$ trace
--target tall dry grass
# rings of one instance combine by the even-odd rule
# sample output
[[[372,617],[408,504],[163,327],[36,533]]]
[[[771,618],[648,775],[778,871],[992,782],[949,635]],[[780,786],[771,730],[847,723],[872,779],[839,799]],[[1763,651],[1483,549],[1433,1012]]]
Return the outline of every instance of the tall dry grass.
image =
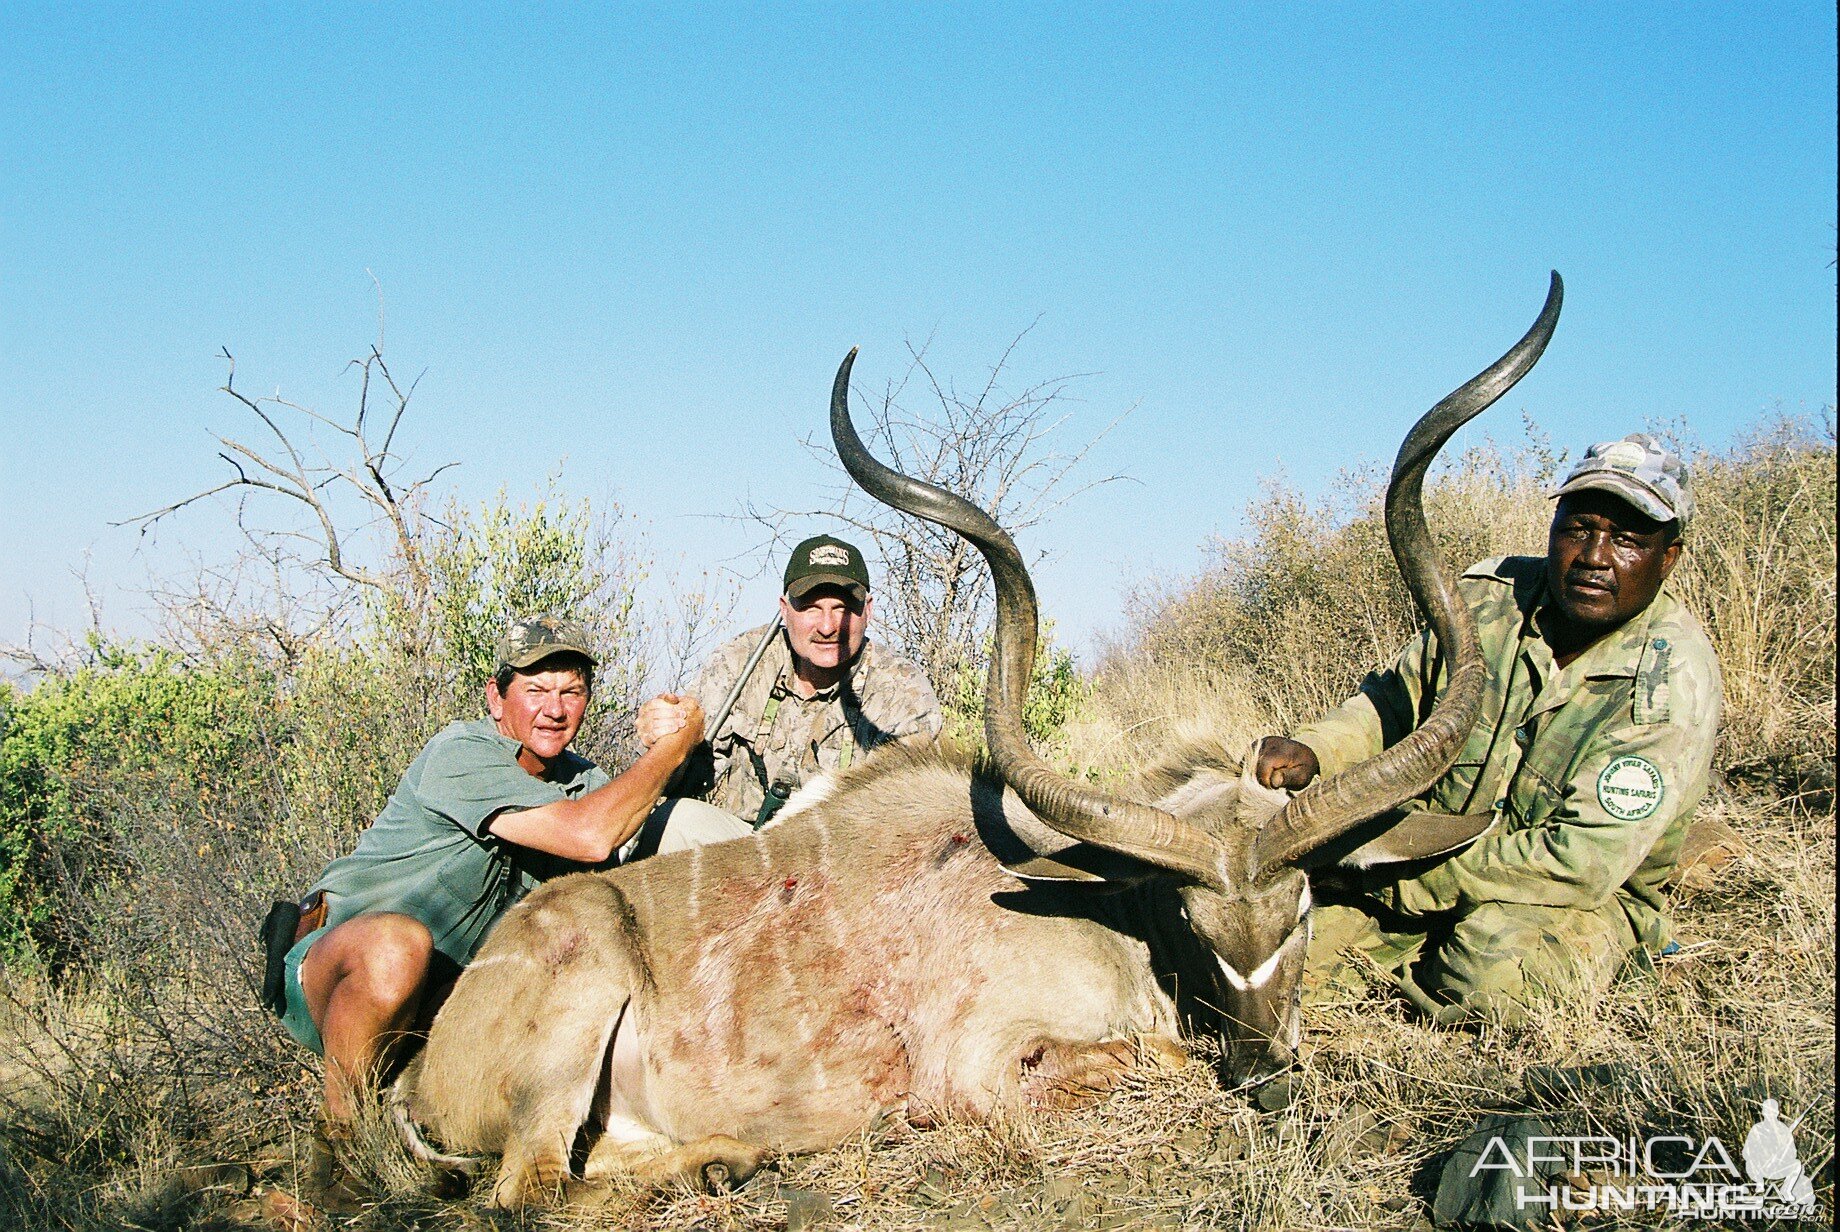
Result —
[[[1274,481],[1247,510],[1243,535],[1209,540],[1206,565],[1196,577],[1156,580],[1139,586],[1125,598],[1126,631],[1105,648],[1097,674],[1101,714],[1117,713],[1141,735],[1127,750],[1134,757],[1164,739],[1149,709],[1161,687],[1175,690],[1174,715],[1198,695],[1225,694],[1246,717],[1289,728],[1339,703],[1372,665],[1388,661],[1416,628],[1411,603],[1392,562],[1379,509],[1386,476],[1377,466],[1342,473],[1326,496],[1313,500]],[[1486,445],[1469,451],[1441,470],[1427,492],[1427,515],[1446,559],[1462,563],[1542,549],[1549,510],[1544,494],[1558,460],[1536,446],[1511,453]],[[1111,760],[1094,749],[1092,760]]]
[[[1136,764],[1195,723],[1196,710],[1228,719],[1226,730],[1252,735],[1290,729],[1340,703],[1373,667],[1387,663],[1420,626],[1387,552],[1380,512],[1385,475],[1371,469],[1344,474],[1328,497],[1315,502],[1275,484],[1248,510],[1245,534],[1211,542],[1209,564],[1195,577],[1150,583],[1127,597],[1127,631],[1104,649],[1086,734],[1075,742],[1072,758],[1090,765]],[[1772,788],[1832,791],[1835,748],[1835,440],[1831,419],[1776,419],[1726,452],[1691,455],[1698,508],[1679,567],[1666,585],[1705,625],[1725,674],[1726,707],[1714,764],[1734,778]],[[1456,567],[1503,554],[1543,554],[1552,505],[1546,494],[1565,462],[1537,441],[1519,451],[1480,446],[1437,472],[1427,490],[1427,515],[1441,550]]]
[[[1670,586],[1706,625],[1719,655],[1726,692],[1726,716],[1721,749],[1728,774],[1802,790],[1833,787],[1835,696],[1835,630],[1836,482],[1834,423],[1830,417],[1824,425],[1793,419],[1775,419],[1728,455],[1699,457],[1695,469],[1699,522]]]

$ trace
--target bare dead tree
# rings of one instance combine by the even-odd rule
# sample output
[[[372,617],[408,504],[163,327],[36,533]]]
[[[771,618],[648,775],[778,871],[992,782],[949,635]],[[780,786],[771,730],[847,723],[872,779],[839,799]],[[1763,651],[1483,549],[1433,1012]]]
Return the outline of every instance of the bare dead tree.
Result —
[[[377,341],[347,368],[358,370],[360,385],[355,415],[343,422],[278,395],[252,396],[236,386],[236,360],[226,347],[221,353],[229,369],[222,390],[260,421],[266,445],[220,435],[218,456],[233,472],[225,481],[114,525],[138,527],[144,535],[170,515],[221,493],[237,493],[236,524],[252,550],[231,566],[201,570],[193,588],[164,595],[170,620],[182,632],[247,625],[273,642],[284,657],[292,658],[303,644],[334,626],[356,592],[366,590],[416,611],[427,607],[431,589],[424,539],[433,520],[421,504],[432,481],[455,463],[442,464],[420,478],[404,479],[406,460],[395,449],[397,435],[419,380],[400,384],[383,356],[381,327]],[[253,573],[266,571],[269,596],[300,596],[299,587],[327,577],[345,584],[320,593],[321,603],[247,606],[243,602]],[[250,499],[281,498],[305,514],[303,526],[285,527],[250,516]],[[380,532],[384,541],[375,564],[360,563],[350,548],[353,537]],[[345,442],[337,457],[319,442],[316,432],[327,431]]]
[[[982,382],[967,393],[935,371],[926,354],[931,344],[907,344],[909,364],[879,397],[858,396],[871,410],[863,431],[875,453],[903,472],[937,485],[985,509],[1020,538],[1077,495],[1123,476],[1077,476],[1092,449],[1124,418],[1120,415],[1090,438],[1065,447],[1059,443],[1074,385],[1093,374],[1071,374],[1038,381],[1012,393],[1003,384],[1017,349],[1034,324],[1012,338]],[[872,541],[883,566],[875,587],[877,629],[941,683],[963,670],[983,671],[990,614],[989,579],[976,552],[957,534],[900,514],[860,493],[841,469],[827,435],[815,432],[800,442],[835,478],[825,486],[833,498],[825,507],[802,509],[746,504],[743,516],[770,532],[764,549],[778,555],[809,532],[813,520],[839,520]]]
[[[361,609],[359,588],[319,566],[303,567],[296,548],[285,536],[252,522],[246,501],[238,501],[234,520],[246,546],[226,559],[210,559],[192,552],[189,570],[175,579],[150,576],[146,587],[159,612],[162,641],[200,659],[211,660],[234,648],[265,645],[278,654],[283,668],[292,668],[312,646],[332,640]]]
[[[0,669],[0,675],[13,674],[25,678],[48,676],[68,672],[93,660],[96,648],[103,640],[102,602],[91,582],[89,552],[85,550],[82,564],[70,570],[84,596],[87,623],[82,633],[73,633],[39,620],[34,602],[29,598],[24,642],[0,642],[0,664],[11,664],[11,669]]]

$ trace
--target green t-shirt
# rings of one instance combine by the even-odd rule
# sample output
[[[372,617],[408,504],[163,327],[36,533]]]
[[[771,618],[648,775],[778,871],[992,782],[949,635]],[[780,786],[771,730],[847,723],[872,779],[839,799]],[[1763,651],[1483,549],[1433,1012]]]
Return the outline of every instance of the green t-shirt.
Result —
[[[576,798],[610,781],[591,761],[566,752],[546,778],[532,776],[518,764],[519,743],[499,733],[491,718],[452,723],[433,738],[406,771],[384,809],[361,836],[355,852],[331,862],[314,886],[329,895],[329,926],[368,912],[397,912],[415,917],[429,927],[437,950],[465,966],[498,916],[545,879],[590,867],[508,843],[487,831],[490,820],[501,811],[537,807],[565,798]]]

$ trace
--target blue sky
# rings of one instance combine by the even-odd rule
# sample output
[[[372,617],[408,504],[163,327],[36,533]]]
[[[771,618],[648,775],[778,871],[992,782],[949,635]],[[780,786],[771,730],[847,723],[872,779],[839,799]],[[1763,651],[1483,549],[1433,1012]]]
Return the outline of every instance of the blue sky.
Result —
[[[721,518],[744,499],[810,505],[828,478],[795,439],[821,425],[831,372],[852,344],[863,389],[901,374],[905,340],[932,338],[934,366],[968,384],[1031,322],[1011,383],[1080,372],[1074,436],[1136,408],[1094,461],[1134,479],[1087,494],[1031,537],[1045,608],[1077,646],[1115,622],[1117,596],[1131,580],[1195,568],[1208,535],[1233,532],[1262,475],[1320,490],[1341,467],[1388,457],[1411,419],[1516,339],[1537,311],[1550,267],[1567,277],[1566,312],[1548,357],[1479,429],[1514,440],[1523,409],[1566,446],[1678,418],[1716,447],[1779,406],[1817,411],[1835,400],[1835,18],[1831,4],[591,7],[5,6],[0,31],[0,641],[22,641],[29,619],[70,629],[85,622],[81,568],[115,629],[144,629],[146,580],[234,550],[222,510],[196,508],[146,539],[108,524],[218,481],[212,433],[246,434],[250,423],[221,393],[220,346],[235,352],[244,386],[343,412],[356,392],[342,369],[376,334],[374,272],[387,300],[387,350],[400,372],[425,372],[406,442],[418,461],[445,463],[462,498],[531,493],[559,463],[569,492],[617,500],[643,520],[651,553],[693,571],[747,549],[753,533]]]

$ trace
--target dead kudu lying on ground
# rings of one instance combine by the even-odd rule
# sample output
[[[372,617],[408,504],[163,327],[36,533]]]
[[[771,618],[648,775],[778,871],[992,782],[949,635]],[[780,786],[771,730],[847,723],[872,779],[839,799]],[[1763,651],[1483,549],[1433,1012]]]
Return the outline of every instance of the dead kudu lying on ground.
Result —
[[[832,432],[841,458],[859,484],[887,504],[953,528],[980,548],[993,570],[999,615],[987,701],[989,758],[975,764],[938,751],[886,750],[858,765],[753,837],[547,883],[505,916],[461,978],[392,1096],[405,1126],[418,1125],[449,1151],[502,1153],[493,1200],[503,1207],[553,1197],[570,1178],[591,1183],[617,1172],[739,1181],[768,1153],[818,1151],[858,1134],[885,1116],[986,1118],[1104,1088],[1147,1056],[1180,1056],[1183,1033],[1211,1032],[1223,1040],[1227,1082],[1255,1083],[1291,1064],[1299,1035],[1298,995],[1311,906],[1303,862],[1351,844],[1350,829],[1424,790],[1447,766],[1474,717],[1483,671],[1470,619],[1428,537],[1419,491],[1430,461],[1449,436],[1513,385],[1536,362],[1557,321],[1562,288],[1556,275],[1541,317],[1513,350],[1426,415],[1402,444],[1385,508],[1393,550],[1415,599],[1451,653],[1451,683],[1421,729],[1377,758],[1291,798],[1259,787],[1231,753],[1197,748],[1142,776],[1137,799],[1115,797],[1055,774],[1027,746],[1020,716],[1038,629],[1033,588],[1011,539],[974,506],[887,469],[868,455],[848,417],[849,356],[832,390]],[[1434,832],[1389,832],[1339,857],[1361,863],[1431,854],[1465,843],[1486,820],[1459,819]]]

